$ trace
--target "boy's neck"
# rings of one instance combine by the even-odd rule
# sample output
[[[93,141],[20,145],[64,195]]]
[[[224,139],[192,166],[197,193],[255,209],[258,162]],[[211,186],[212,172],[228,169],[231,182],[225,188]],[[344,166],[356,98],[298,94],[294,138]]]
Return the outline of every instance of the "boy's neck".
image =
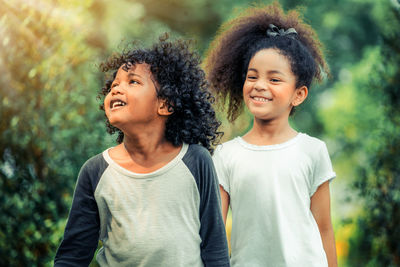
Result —
[[[242,137],[245,141],[251,144],[258,145],[273,145],[283,143],[295,137],[298,133],[289,124],[288,120],[282,121],[265,121],[255,118],[254,120],[252,129]]]
[[[142,131],[124,133],[124,138],[123,143],[109,150],[110,157],[119,165],[131,171],[138,173],[146,173],[154,171],[162,167],[168,163],[180,153],[181,146],[177,147],[165,139],[163,129],[155,129],[151,127],[147,127],[147,129]]]
[[[132,136],[124,135],[124,139],[122,144],[127,153],[132,157],[138,158],[142,158],[143,160],[147,160],[153,158],[155,153],[165,151],[174,150],[176,147],[165,139],[164,134],[160,135],[153,133],[148,135],[136,136]]]

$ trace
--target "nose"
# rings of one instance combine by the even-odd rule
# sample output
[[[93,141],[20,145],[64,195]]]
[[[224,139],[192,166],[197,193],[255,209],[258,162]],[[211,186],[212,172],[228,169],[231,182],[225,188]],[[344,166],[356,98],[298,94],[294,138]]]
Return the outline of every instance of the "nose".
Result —
[[[254,89],[258,91],[262,91],[267,90],[267,83],[261,79],[258,79],[254,85]]]
[[[122,89],[120,85],[116,85],[112,87],[110,91],[111,93],[111,95],[117,95],[122,93],[122,92],[121,88]]]

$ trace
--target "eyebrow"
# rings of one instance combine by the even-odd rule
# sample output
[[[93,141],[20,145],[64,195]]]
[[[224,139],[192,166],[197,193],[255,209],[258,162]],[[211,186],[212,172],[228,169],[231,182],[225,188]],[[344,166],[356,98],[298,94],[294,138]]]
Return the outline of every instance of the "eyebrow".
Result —
[[[132,72],[128,72],[128,78],[133,77],[131,76],[136,76],[142,79],[143,79],[143,77],[137,74]],[[115,78],[112,83],[111,85],[113,85],[117,79],[118,78]]]
[[[270,74],[279,74],[283,75],[285,74],[280,71],[276,70],[270,70],[265,73]],[[253,68],[249,68],[248,71],[253,71],[258,73],[258,70]]]
[[[257,70],[253,68],[249,68],[248,71],[252,71],[259,72]]]
[[[128,75],[128,77],[134,76],[138,76],[138,77],[143,79],[143,77],[135,73],[131,72],[129,72]]]
[[[280,71],[276,70],[271,70],[266,73],[271,74],[279,74],[284,75],[284,73]]]

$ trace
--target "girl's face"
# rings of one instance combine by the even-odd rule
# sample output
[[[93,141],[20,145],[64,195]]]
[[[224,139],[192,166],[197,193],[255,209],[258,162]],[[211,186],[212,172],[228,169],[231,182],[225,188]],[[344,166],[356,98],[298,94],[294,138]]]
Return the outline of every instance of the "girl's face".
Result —
[[[303,102],[307,95],[307,87],[296,88],[296,76],[293,74],[289,60],[277,50],[272,48],[269,48],[258,51],[249,62],[247,73],[243,88],[243,93],[244,101],[250,112],[258,119],[269,121],[274,120],[287,120],[293,106],[296,106]]]
[[[137,64],[128,68],[121,66],[118,71],[116,76],[111,86],[111,90],[105,98],[104,103],[105,112],[108,119],[111,124],[123,131],[127,127],[135,125],[136,126],[141,123],[146,124],[157,118],[160,104],[160,100],[158,99],[155,85],[153,81],[149,65],[145,64]]]

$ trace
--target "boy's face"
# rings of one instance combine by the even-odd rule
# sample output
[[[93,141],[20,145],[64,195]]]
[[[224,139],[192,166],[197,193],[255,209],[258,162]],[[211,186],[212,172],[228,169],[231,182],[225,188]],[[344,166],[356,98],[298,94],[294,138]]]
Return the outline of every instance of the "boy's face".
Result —
[[[148,124],[156,119],[165,114],[160,113],[160,109],[163,105],[163,101],[157,97],[156,87],[152,77],[149,65],[145,64],[137,64],[135,65],[124,65],[120,67],[114,80],[111,86],[111,90],[105,98],[104,103],[105,112],[108,119],[111,124],[123,131],[131,126],[138,126],[138,124]]]

